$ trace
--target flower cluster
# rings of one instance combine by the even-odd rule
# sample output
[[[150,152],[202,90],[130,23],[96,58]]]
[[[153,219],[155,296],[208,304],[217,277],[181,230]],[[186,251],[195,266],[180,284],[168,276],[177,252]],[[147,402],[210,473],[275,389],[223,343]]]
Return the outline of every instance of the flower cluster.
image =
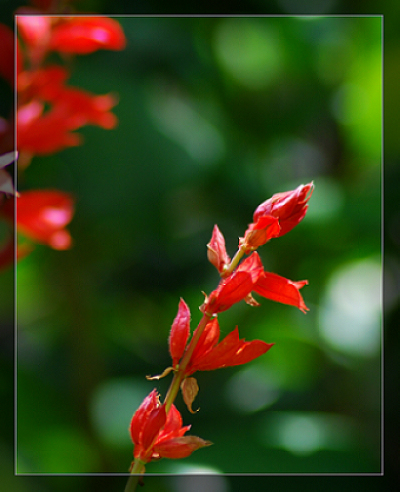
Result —
[[[111,111],[118,101],[114,94],[94,95],[80,88],[70,86],[66,83],[70,75],[68,64],[71,56],[88,54],[100,49],[121,50],[126,46],[126,39],[120,24],[114,19],[102,16],[82,16],[44,15],[52,3],[45,0],[33,0],[35,7],[20,8],[16,16],[17,38],[15,47],[16,53],[16,81],[17,103],[15,120],[19,171],[29,165],[33,156],[54,154],[68,147],[79,145],[83,139],[74,131],[86,125],[96,125],[105,129],[113,129],[117,124],[117,118]],[[15,214],[17,231],[27,239],[61,250],[70,248],[72,240],[65,226],[71,221],[74,211],[74,199],[70,194],[56,190],[37,190],[15,193],[10,175],[5,169],[0,169],[0,216],[12,225]],[[6,26],[0,24],[0,42],[2,49],[0,60],[0,74],[14,89],[14,33]],[[7,120],[0,118],[0,154],[5,153],[1,168],[14,161],[14,119]],[[11,233],[0,251],[0,268],[12,264],[14,243]],[[23,243],[18,245],[17,258],[24,257],[33,247]],[[63,64],[52,62],[57,57]]]
[[[286,234],[304,218],[313,189],[313,182],[288,192],[279,193],[261,204],[254,212],[253,223],[248,226],[243,238],[239,238],[239,248],[232,261],[226,250],[224,237],[216,224],[207,247],[209,260],[217,269],[221,277],[219,284],[206,298],[200,309],[204,316],[190,338],[191,312],[185,301],[180,299],[177,313],[171,327],[168,342],[172,364],[160,375],[147,379],[159,379],[173,371],[174,377],[163,404],[161,404],[155,390],[148,395],[134,415],[130,427],[131,438],[134,444],[134,461],[131,468],[132,473],[142,473],[145,463],[161,457],[176,458],[186,457],[193,451],[210,443],[197,437],[181,437],[190,427],[182,427],[182,419],[173,402],[180,389],[189,411],[193,413],[192,404],[199,390],[196,379],[192,375],[198,371],[208,371],[245,364],[266,353],[274,344],[259,340],[247,341],[240,339],[237,327],[220,341],[220,330],[217,315],[243,300],[251,306],[259,305],[251,293],[255,293],[271,300],[296,307],[305,313],[308,309],[299,291],[308,281],[292,281],[273,273],[265,271],[256,249],[270,240]],[[241,262],[243,255],[249,256]]]
[[[144,400],[134,415],[131,422],[130,431],[132,440],[135,445],[134,452],[135,459],[144,464],[152,460],[163,458],[183,458],[188,456],[194,451],[202,447],[212,444],[196,436],[183,436],[191,428],[188,426],[182,427],[182,418],[180,412],[176,409],[175,405],[171,405],[169,412],[167,414],[165,404],[160,403],[159,396],[154,389]]]

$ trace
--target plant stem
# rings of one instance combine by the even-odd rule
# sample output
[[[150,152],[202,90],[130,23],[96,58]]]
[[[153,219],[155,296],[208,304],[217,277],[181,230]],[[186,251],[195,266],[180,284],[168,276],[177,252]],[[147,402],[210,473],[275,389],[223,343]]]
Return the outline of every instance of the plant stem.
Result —
[[[190,360],[197,343],[203,331],[210,319],[205,313],[199,322],[195,336],[191,340],[187,349],[182,359],[178,370],[174,376],[165,398],[164,403],[166,407],[167,414],[179,391],[180,385],[183,379],[185,374],[185,370]]]
[[[223,277],[224,278],[228,276],[235,270],[244,254],[245,254],[245,245],[242,245],[238,250],[231,261],[230,264],[225,267],[222,275]]]
[[[127,482],[124,492],[133,492],[135,491],[140,478],[144,472],[144,467],[145,463],[140,460],[136,459],[135,460],[133,466],[131,470],[131,474]]]

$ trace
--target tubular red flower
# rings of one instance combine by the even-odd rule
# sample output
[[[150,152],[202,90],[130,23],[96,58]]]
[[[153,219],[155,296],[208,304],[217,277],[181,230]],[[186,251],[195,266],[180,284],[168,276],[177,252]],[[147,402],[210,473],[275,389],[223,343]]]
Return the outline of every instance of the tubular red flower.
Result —
[[[279,220],[280,230],[279,235],[274,237],[279,237],[285,234],[295,227],[304,217],[307,211],[308,206],[307,203],[311,196],[314,188],[313,182],[311,182],[306,185],[301,185],[294,190],[286,192],[274,194],[271,198],[267,200],[258,206],[254,213],[253,218],[254,223],[256,223],[264,216],[271,216],[275,217]]]
[[[285,304],[293,305],[297,307],[305,314],[308,309],[299,291],[303,286],[308,284],[308,281],[302,281],[294,282],[278,275],[273,273],[265,272],[260,276],[254,287],[254,291],[265,298]]]
[[[132,440],[134,444],[134,458],[146,463],[154,459],[164,458],[180,458],[188,456],[194,451],[202,447],[210,445],[211,443],[195,436],[183,436],[190,428],[190,426],[182,426],[182,419],[181,415],[173,403],[167,415],[165,405],[161,405],[158,395],[155,388],[144,400],[132,418],[130,426],[130,432]]]
[[[17,207],[16,220],[17,230],[24,235],[35,242],[46,244],[55,249],[63,250],[68,249],[71,245],[72,239],[65,227],[71,220],[74,212],[73,201],[72,197],[67,193],[54,190],[33,190],[31,191],[21,192],[19,198],[16,199]],[[5,202],[2,212],[9,220],[13,220],[14,214],[14,200],[10,199]]]
[[[273,345],[260,340],[256,340],[248,342],[239,339],[239,335],[237,327],[220,342],[218,342],[220,332],[217,318],[215,318],[208,323],[201,336],[184,374],[188,376],[197,371],[213,370],[221,368],[245,364],[262,355],[268,351]]]
[[[190,332],[190,311],[187,305],[183,299],[180,300],[177,314],[172,325],[169,337],[169,349],[172,360],[172,366],[175,367],[178,363],[183,355]]]
[[[200,308],[202,312],[210,316],[229,309],[232,305],[246,298],[251,292],[260,275],[263,273],[263,267],[260,258],[256,252],[243,261],[231,275],[221,281],[218,287],[208,296],[203,304]]]

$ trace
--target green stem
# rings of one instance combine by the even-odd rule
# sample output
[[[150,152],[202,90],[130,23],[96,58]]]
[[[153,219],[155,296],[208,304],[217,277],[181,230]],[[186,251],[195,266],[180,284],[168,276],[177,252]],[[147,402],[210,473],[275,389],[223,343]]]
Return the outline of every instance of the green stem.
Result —
[[[124,492],[133,492],[135,491],[140,478],[141,478],[144,472],[144,467],[145,463],[138,459],[135,459],[133,466],[131,470],[131,474],[127,482]]]
[[[230,264],[225,267],[222,276],[224,278],[228,276],[235,270],[244,254],[245,254],[245,245],[242,245],[238,250],[231,261]]]
[[[174,377],[169,388],[166,396],[164,402],[167,414],[179,391],[180,385],[185,376],[185,372],[186,368],[189,363],[194,350],[199,339],[207,324],[210,319],[205,313],[199,322],[195,336],[191,340],[187,349],[179,365],[179,368]]]

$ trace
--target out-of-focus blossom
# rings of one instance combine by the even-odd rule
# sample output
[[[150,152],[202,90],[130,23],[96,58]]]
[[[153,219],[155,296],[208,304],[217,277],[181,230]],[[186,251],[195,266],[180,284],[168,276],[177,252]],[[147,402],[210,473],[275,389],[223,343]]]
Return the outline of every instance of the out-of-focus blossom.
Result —
[[[72,131],[85,125],[91,124],[100,126],[106,129],[115,128],[118,119],[110,111],[117,101],[112,94],[96,96],[77,88],[65,86],[64,83],[68,75],[67,71],[60,67],[53,66],[33,72],[21,72],[18,83],[18,91],[21,95],[21,101],[28,99],[27,104],[20,104],[17,113],[17,144],[19,149],[27,153],[40,155],[53,153],[61,150],[66,147],[79,145],[81,141],[80,136]],[[45,107],[46,103],[50,103],[51,107],[46,112]],[[29,99],[31,95],[35,95],[33,99]]]
[[[72,198],[68,193],[52,190],[33,190],[31,191],[21,192],[19,198],[7,200],[2,208],[1,213],[11,221],[14,219],[14,202],[17,206],[16,215],[16,223],[17,231],[31,240],[35,242],[48,245],[55,249],[62,250],[68,249],[71,245],[72,241],[70,234],[64,227],[71,221],[74,211],[74,202]]]
[[[111,18],[100,16],[59,16],[25,15],[21,13],[16,16],[18,33],[26,47],[27,55],[32,65],[39,65],[47,54],[52,51],[68,54],[89,54],[99,49],[118,50],[124,49],[126,45],[126,39],[123,31],[119,23]]]
[[[78,16],[74,17],[65,18],[54,26],[49,45],[50,49],[63,53],[86,54],[91,53],[99,49],[120,50],[124,49],[126,45],[126,39],[123,30],[118,22],[111,18],[105,17],[82,17]]]
[[[133,416],[130,426],[130,432],[131,438],[134,444],[134,458],[139,460],[145,464],[152,460],[162,458],[170,458],[175,459],[187,457],[194,451],[202,447],[212,444],[196,436],[183,436],[190,428],[190,426],[182,426],[182,418],[180,413],[172,403],[168,415],[164,406],[160,403],[159,396],[154,389],[144,400]]]

